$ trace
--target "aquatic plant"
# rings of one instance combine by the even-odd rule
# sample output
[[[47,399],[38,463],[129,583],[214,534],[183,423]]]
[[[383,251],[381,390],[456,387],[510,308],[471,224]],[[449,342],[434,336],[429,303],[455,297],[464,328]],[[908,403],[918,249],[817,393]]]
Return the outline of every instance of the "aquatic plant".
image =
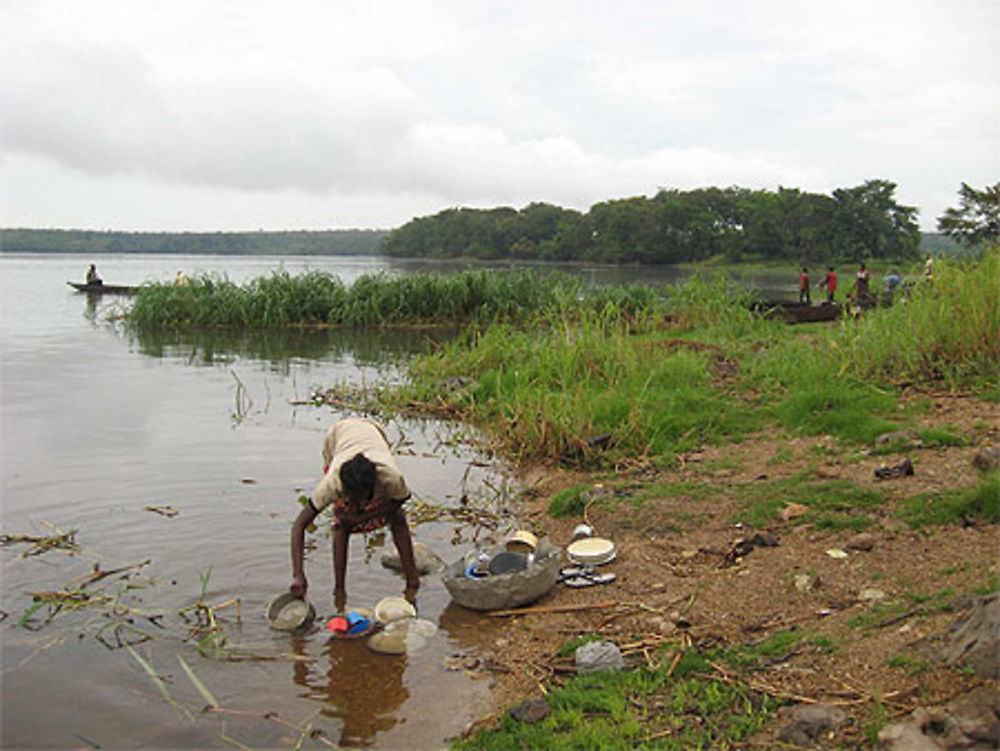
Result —
[[[238,285],[218,275],[201,275],[182,285],[163,283],[144,285],[138,292],[126,317],[130,325],[142,330],[209,327],[262,328],[301,325],[379,326],[401,324],[430,324],[483,322],[501,320],[523,321],[548,309],[590,308],[599,310],[609,305],[631,313],[655,304],[660,298],[654,289],[637,285],[589,287],[580,278],[557,272],[542,273],[523,270],[466,271],[448,274],[427,272],[395,276],[382,272],[362,276],[348,286],[337,277],[317,270],[294,276],[282,271]]]

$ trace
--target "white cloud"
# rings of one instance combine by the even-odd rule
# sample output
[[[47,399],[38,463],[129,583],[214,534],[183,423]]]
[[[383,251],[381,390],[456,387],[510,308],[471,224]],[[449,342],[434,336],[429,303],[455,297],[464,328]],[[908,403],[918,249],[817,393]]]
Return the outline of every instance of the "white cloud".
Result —
[[[332,226],[316,217],[330,216],[344,226],[391,226],[450,205],[520,205],[540,199],[584,209],[598,200],[654,192],[658,186],[738,185],[827,191],[878,176],[899,183],[899,198],[922,208],[924,225],[930,227],[964,180],[978,185],[997,180],[1000,108],[998,11],[990,0],[819,4],[774,0],[745,4],[546,1],[523,6],[471,0],[391,2],[171,2],[88,0],[72,3],[32,0],[0,6],[5,65],[0,71],[0,225],[107,226],[201,228]],[[166,196],[176,205],[171,219],[142,208]],[[68,199],[80,189],[87,201]]]

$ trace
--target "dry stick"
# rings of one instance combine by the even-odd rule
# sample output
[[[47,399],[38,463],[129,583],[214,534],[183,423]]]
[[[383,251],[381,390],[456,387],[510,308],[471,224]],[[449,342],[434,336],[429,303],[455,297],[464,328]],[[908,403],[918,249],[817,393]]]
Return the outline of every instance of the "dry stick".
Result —
[[[779,698],[788,699],[809,704],[815,704],[822,703],[822,700],[788,692],[770,686],[758,680],[745,679],[742,683],[752,689]],[[727,672],[725,668],[712,661],[708,662],[718,673],[715,677],[732,685],[740,685],[741,681]],[[866,703],[874,698],[860,693],[856,699],[848,700],[828,700],[824,702],[837,706],[848,706]],[[890,700],[904,692],[896,691],[879,698],[883,701]],[[705,674],[705,678],[713,678]]]
[[[684,654],[684,650],[679,650],[675,656],[666,674],[666,677],[671,677],[674,671],[682,658]]]
[[[80,589],[109,576],[133,570],[137,570],[151,563],[151,559],[147,559],[139,563],[108,570],[97,569],[87,574],[70,580],[70,583],[80,582]]]
[[[619,606],[621,603],[614,601],[605,601],[604,602],[569,605],[538,606],[508,610],[492,611],[488,613],[489,616],[494,617],[516,616],[533,614],[548,613],[571,612],[592,609],[605,609]]]

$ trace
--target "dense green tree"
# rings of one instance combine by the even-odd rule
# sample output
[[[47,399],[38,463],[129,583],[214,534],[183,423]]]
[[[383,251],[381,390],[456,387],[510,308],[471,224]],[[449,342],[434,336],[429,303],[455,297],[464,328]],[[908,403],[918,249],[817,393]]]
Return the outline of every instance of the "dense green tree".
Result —
[[[959,207],[949,207],[937,221],[938,230],[968,247],[974,247],[986,242],[1000,242],[1000,182],[981,190],[977,190],[963,182],[959,190],[960,203]]]
[[[897,186],[893,182],[882,180],[870,180],[854,188],[833,190],[834,203],[830,227],[834,232],[831,250],[834,257],[844,260],[874,258],[912,258],[919,254],[920,232],[916,220],[917,208],[898,205],[893,196]]]

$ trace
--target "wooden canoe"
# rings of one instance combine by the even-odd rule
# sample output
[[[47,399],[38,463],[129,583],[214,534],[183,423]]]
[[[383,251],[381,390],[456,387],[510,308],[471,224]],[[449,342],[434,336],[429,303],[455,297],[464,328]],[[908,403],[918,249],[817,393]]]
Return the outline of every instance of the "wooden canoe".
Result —
[[[757,307],[765,317],[783,320],[787,323],[792,324],[811,322],[839,320],[842,316],[843,308],[835,303],[823,303],[816,305],[794,301],[762,301]]]
[[[67,284],[79,292],[96,295],[109,294],[128,295],[135,294],[138,288],[137,286],[80,283],[68,281]]]

